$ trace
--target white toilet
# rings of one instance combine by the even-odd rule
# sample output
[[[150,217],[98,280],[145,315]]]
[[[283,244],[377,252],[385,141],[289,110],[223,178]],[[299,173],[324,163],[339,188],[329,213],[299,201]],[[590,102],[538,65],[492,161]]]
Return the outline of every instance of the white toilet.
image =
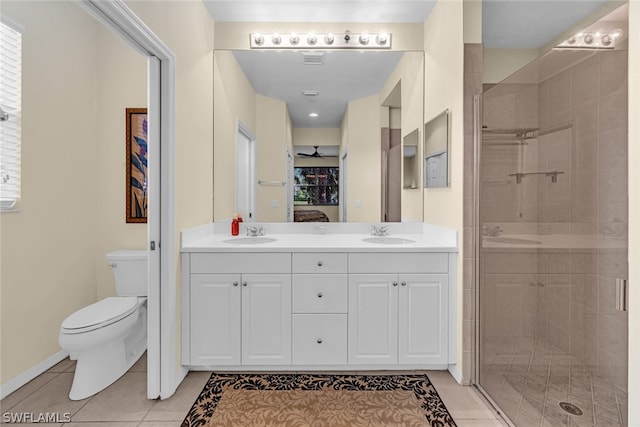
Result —
[[[70,353],[70,359],[77,360],[73,382],[69,396],[70,400],[82,400],[102,390],[117,380],[136,362],[146,349],[147,337],[147,322],[146,301],[148,282],[147,264],[148,256],[146,250],[120,250],[108,253],[106,257],[114,273],[117,297],[109,297],[81,309],[70,315],[62,322],[59,338],[59,345]]]

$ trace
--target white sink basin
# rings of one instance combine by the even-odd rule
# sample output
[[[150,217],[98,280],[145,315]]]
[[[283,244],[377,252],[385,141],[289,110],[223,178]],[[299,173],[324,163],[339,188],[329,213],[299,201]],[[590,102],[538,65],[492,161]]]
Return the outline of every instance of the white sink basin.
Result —
[[[500,243],[512,244],[529,245],[537,245],[542,243],[539,241],[529,239],[510,237],[487,237],[486,240],[487,242]]]
[[[371,237],[363,238],[362,241],[367,243],[384,244],[404,244],[415,243],[415,240],[405,238],[388,236],[373,236]]]
[[[229,239],[223,241],[223,243],[232,244],[261,244],[274,242],[278,239],[268,237],[258,236],[254,237],[250,236],[244,237],[237,237]]]

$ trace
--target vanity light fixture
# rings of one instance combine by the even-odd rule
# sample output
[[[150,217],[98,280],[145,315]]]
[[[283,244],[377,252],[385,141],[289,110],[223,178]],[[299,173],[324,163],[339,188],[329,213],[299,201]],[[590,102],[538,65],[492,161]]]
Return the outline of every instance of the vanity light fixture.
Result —
[[[623,31],[619,29],[615,29],[608,32],[581,32],[574,35],[557,45],[555,49],[614,49],[616,41],[622,37]]]
[[[278,33],[267,34],[255,33],[250,34],[250,48],[255,49],[268,49],[272,48],[283,49],[325,49],[329,48],[340,49],[391,49],[391,34],[384,29],[377,33],[370,33],[365,31],[361,33],[353,33],[349,31],[336,34],[332,32],[328,32],[323,35],[318,36],[315,32],[311,31],[305,35],[301,36],[294,32],[287,35],[281,35]]]

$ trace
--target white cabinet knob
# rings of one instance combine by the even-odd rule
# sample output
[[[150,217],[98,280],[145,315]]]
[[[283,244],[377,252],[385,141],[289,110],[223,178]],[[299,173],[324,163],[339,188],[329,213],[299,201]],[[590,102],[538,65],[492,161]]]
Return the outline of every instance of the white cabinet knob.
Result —
[[[238,282],[236,281],[234,281],[233,284],[234,287],[237,287],[238,286]]]
[[[396,281],[395,281],[391,284],[395,287],[399,286],[398,285],[398,282]]]
[[[317,264],[320,268],[321,267],[323,266],[323,262],[322,261],[318,261]]]
[[[318,292],[317,296],[318,298],[322,298],[323,297],[323,293],[322,292]]]
[[[321,344],[323,342],[322,338],[319,338],[315,341],[319,344]]]

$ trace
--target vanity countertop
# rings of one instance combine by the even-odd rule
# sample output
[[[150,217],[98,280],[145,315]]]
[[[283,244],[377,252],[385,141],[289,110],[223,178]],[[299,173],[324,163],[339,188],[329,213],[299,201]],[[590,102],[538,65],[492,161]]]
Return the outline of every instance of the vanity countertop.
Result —
[[[271,238],[275,241],[255,243],[236,243],[248,239],[244,233],[238,236],[230,236],[228,223],[215,223],[183,231],[181,237],[181,252],[188,252],[349,252],[353,251],[362,252],[457,252],[457,239],[455,230],[419,223],[400,223],[392,225],[387,237],[400,240],[407,239],[411,242],[393,243],[372,243],[364,240],[372,237],[367,224],[345,224],[305,225],[294,223],[265,224],[266,232],[262,238]]]

